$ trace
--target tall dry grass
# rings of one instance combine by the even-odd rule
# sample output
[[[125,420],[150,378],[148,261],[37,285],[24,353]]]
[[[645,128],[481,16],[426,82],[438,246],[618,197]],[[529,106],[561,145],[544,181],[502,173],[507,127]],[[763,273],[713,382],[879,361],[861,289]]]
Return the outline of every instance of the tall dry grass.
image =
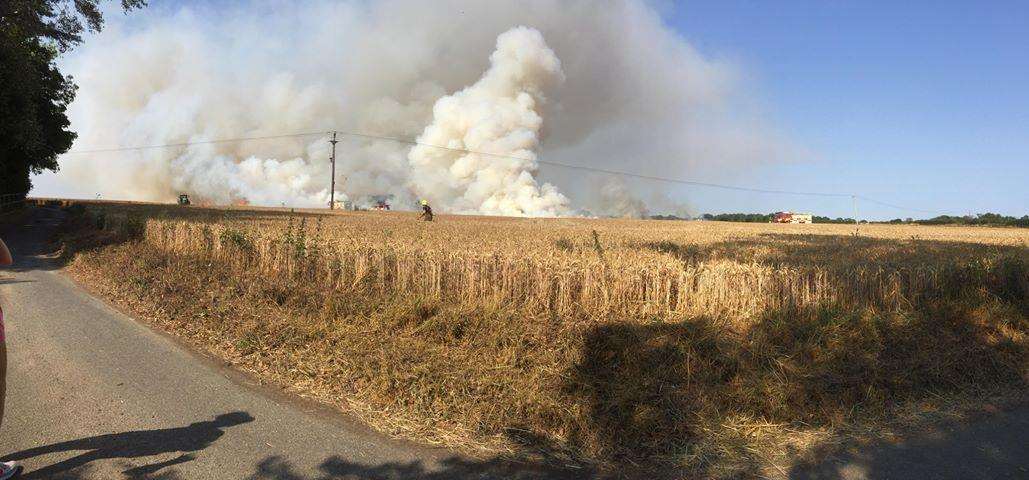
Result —
[[[513,305],[531,314],[586,315],[595,317],[665,315],[745,319],[768,309],[804,308],[828,303],[845,306],[866,305],[888,310],[908,306],[953,291],[953,284],[977,269],[989,271],[999,262],[1024,259],[1024,249],[992,245],[930,242],[908,237],[884,258],[877,257],[875,241],[867,238],[820,238],[792,231],[789,237],[769,237],[769,231],[744,239],[731,235],[721,241],[683,231],[684,244],[668,240],[669,235],[633,231],[632,224],[600,234],[594,229],[554,234],[534,224],[479,226],[480,219],[467,220],[474,237],[410,221],[393,229],[387,224],[378,231],[350,227],[344,218],[329,226],[305,218],[227,223],[111,216],[108,227],[138,229],[144,242],[169,254],[196,256],[222,262],[235,271],[257,271],[270,278],[291,278],[320,282],[335,290],[380,295],[410,294],[446,302],[475,303],[485,300]],[[895,233],[902,238],[908,234],[901,226]],[[803,247],[817,241],[817,249]]]
[[[548,452],[625,469],[679,468],[691,475],[730,476],[755,474],[787,458],[789,439],[803,433],[842,431],[864,422],[887,422],[908,406],[950,397],[983,398],[1005,391],[1024,392],[1029,378],[1029,261],[1025,230],[904,226],[848,227],[564,219],[534,220],[444,216],[430,225],[403,214],[292,215],[284,212],[94,205],[77,230],[79,253],[72,267],[105,293],[160,324],[230,358],[247,368],[358,414],[377,427],[396,434],[484,452]]]

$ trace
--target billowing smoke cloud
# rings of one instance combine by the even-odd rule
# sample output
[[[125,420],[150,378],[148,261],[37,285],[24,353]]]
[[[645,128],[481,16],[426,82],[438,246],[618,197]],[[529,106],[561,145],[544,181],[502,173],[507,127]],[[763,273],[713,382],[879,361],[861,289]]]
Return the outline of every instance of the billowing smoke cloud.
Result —
[[[538,31],[520,26],[499,36],[496,50],[491,57],[491,66],[482,78],[472,86],[435,102],[433,123],[425,129],[409,156],[413,170],[412,184],[416,192],[422,193],[448,211],[506,215],[555,216],[568,213],[568,200],[550,184],[539,185],[534,175],[537,167],[535,160],[543,119],[537,109],[545,101],[544,90],[563,79],[560,62]],[[448,147],[443,149],[427,145]]]
[[[81,89],[69,115],[79,137],[73,150],[122,146],[157,145],[336,130],[421,141],[428,144],[500,154],[505,157],[470,154],[343,134],[337,147],[337,198],[359,199],[374,195],[392,195],[400,208],[427,197],[442,211],[524,215],[561,215],[579,211],[623,215],[616,202],[595,201],[601,182],[580,172],[539,164],[540,160],[665,176],[717,178],[763,161],[779,162],[798,153],[749,110],[734,67],[702,57],[643,0],[540,0],[483,2],[474,0],[256,1],[246,5],[163,9],[158,5],[127,17],[112,15],[109,27],[65,60]],[[309,206],[325,205],[329,195],[329,145],[324,134],[241,142],[207,143],[183,147],[65,155],[59,176],[36,182],[53,193],[169,201],[182,191],[209,202]],[[646,199],[661,198],[663,185],[643,185],[632,181],[616,194]]]

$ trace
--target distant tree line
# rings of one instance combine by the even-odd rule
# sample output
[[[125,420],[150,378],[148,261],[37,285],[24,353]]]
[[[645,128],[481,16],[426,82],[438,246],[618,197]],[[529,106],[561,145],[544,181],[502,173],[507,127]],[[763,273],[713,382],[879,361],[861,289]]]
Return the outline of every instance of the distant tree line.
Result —
[[[776,213],[761,214],[755,213],[726,213],[724,214],[703,214],[700,218],[704,220],[715,221],[741,222],[752,223],[771,223]],[[853,223],[856,221],[852,218],[833,218],[821,216],[812,216],[812,223]]]
[[[767,214],[749,213],[735,213],[713,214],[708,213],[701,216],[702,219],[712,221],[746,222],[749,223],[767,223],[771,222],[774,216],[774,213]]]
[[[977,215],[955,216],[943,215],[927,219],[898,218],[883,222],[871,222],[874,223],[937,225],[970,225],[1029,227],[1029,215],[1018,217],[1008,216],[992,213],[983,213]],[[757,223],[770,223],[774,217],[774,213],[767,214],[751,213],[733,213],[713,214],[707,213],[697,217],[704,220],[715,221]],[[833,218],[822,216],[812,216],[813,223],[850,224],[856,223],[854,219],[841,217]],[[671,215],[652,215],[650,219],[665,220],[688,220],[688,218]],[[870,223],[865,220],[861,220],[860,223]]]
[[[812,216],[812,223],[821,223],[844,224],[851,224],[855,223],[855,219],[851,218],[838,217],[834,219],[829,217],[819,216]]]
[[[1029,215],[1018,217],[1008,216],[992,213],[984,213],[975,215],[957,216],[942,215],[928,219],[916,220],[909,218],[902,221],[901,219],[893,219],[887,223],[913,223],[927,225],[941,225],[945,224],[968,225],[999,226],[1006,226],[1029,227]]]
[[[663,215],[660,214],[656,215],[652,215],[647,218],[654,220],[691,220],[692,218],[687,216],[683,217],[683,216],[674,215],[668,214],[670,215]]]

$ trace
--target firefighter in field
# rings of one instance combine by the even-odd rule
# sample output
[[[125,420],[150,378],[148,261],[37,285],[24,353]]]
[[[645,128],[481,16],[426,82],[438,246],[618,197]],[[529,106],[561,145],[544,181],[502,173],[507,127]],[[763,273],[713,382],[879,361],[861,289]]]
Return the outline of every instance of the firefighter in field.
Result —
[[[422,208],[422,212],[419,216],[419,220],[421,220],[429,222],[433,221],[433,213],[431,208],[426,200],[421,200],[420,203]]]

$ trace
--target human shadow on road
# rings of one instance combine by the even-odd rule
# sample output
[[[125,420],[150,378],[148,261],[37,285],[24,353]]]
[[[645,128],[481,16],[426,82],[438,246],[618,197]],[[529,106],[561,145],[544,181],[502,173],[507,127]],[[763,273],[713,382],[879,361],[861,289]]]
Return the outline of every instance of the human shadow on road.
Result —
[[[6,455],[3,460],[23,460],[41,455],[72,451],[86,451],[74,457],[25,474],[22,478],[51,478],[59,474],[85,466],[92,462],[107,459],[148,457],[160,454],[182,452],[180,456],[174,459],[154,464],[131,468],[122,472],[131,478],[149,478],[162,468],[187,462],[193,459],[193,453],[205,449],[225,434],[225,428],[250,422],[255,419],[247,412],[239,411],[218,415],[212,420],[196,422],[186,426],[162,429],[133,431],[102,435],[37,447]]]

